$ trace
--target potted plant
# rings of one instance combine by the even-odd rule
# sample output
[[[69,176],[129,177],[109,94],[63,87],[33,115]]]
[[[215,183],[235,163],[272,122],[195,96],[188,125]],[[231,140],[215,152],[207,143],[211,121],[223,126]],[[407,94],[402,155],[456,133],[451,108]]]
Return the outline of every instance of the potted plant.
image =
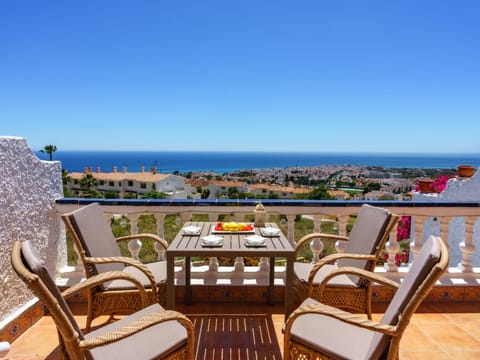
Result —
[[[457,168],[457,173],[459,177],[472,177],[475,172],[475,170],[473,166],[467,165],[459,165]]]
[[[434,192],[432,185],[434,181],[433,179],[418,179],[417,182],[415,190],[424,193],[430,193]]]

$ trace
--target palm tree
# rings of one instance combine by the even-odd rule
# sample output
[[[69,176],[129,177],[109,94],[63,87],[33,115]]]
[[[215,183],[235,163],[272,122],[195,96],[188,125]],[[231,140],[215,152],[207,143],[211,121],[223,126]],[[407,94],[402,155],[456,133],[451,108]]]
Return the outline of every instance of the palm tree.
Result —
[[[42,153],[47,153],[49,156],[49,160],[52,161],[53,157],[53,153],[57,151],[57,147],[54,145],[47,145],[41,150],[39,151]]]
[[[79,182],[81,188],[85,190],[88,194],[84,197],[93,198],[103,198],[102,194],[98,191],[97,191],[96,187],[98,183],[94,176],[90,173],[85,173]]]
[[[97,181],[93,176],[91,173],[86,173],[79,182],[80,186],[88,191],[89,191],[97,186]]]

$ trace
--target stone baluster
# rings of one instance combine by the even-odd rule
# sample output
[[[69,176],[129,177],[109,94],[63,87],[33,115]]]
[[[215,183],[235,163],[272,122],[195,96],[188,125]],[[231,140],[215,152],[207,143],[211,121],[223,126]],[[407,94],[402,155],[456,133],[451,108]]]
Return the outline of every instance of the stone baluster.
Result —
[[[180,218],[183,223],[187,222],[191,220],[192,216],[191,212],[183,212],[180,214]]]
[[[232,279],[231,277],[232,284],[241,284],[243,281],[244,269],[245,271],[244,261],[243,257],[236,257],[235,260],[234,265],[234,269],[232,273]]]
[[[164,234],[165,230],[164,226],[165,218],[165,214],[161,213],[157,213],[153,216],[155,216],[157,227],[157,234],[164,239],[165,239],[165,235]]]
[[[142,246],[142,242],[138,239],[131,239],[128,244],[128,248],[130,252],[132,257],[138,260],[139,260],[139,254]],[[130,214],[128,217],[130,221],[130,233],[133,234],[138,234],[138,221],[139,215],[137,214]]]
[[[219,266],[218,258],[216,257],[210,257],[209,259],[209,263],[208,270],[206,274],[206,284],[215,284],[217,279]],[[216,222],[218,219],[218,214],[214,213],[208,213],[208,218],[210,222]]]
[[[139,260],[139,254],[142,246],[142,242],[138,239],[133,239],[128,242],[128,249],[130,252],[132,256],[132,258]]]
[[[287,220],[288,228],[288,239],[291,243],[295,243],[294,230],[295,221],[296,215],[294,214],[290,214],[286,216]]]
[[[343,236],[347,236],[347,227],[349,216],[350,215],[342,215],[338,217],[338,223],[339,235]],[[338,240],[335,244],[335,248],[337,253],[344,253],[347,242],[342,240]]]
[[[412,263],[419,252],[423,244],[423,229],[424,223],[427,218],[427,216],[422,215],[418,215],[414,217],[412,215],[412,227],[414,231],[411,231],[411,235],[413,238],[410,244],[411,253],[413,254],[413,259],[410,259],[410,265]]]
[[[74,266],[75,273],[76,272],[83,272],[84,270],[83,264],[81,260],[80,261],[81,257],[80,251],[77,247],[75,242],[73,242],[73,249],[77,256],[76,262]]]
[[[396,256],[400,250],[400,246],[397,240],[398,222],[394,227],[392,231],[390,232],[388,241],[386,243],[385,247],[388,254],[387,260],[384,264],[384,268],[385,268],[387,272],[398,272],[398,267],[396,263]]]
[[[205,283],[206,285],[210,285],[215,284],[217,280],[219,267],[219,263],[217,257],[210,257],[209,262],[208,269],[205,275]]]
[[[310,244],[310,248],[312,252],[312,263],[316,263],[318,262],[323,251],[324,245],[320,238],[315,238],[311,240]],[[321,232],[322,215],[313,215],[314,221],[313,233],[317,233]]]
[[[450,250],[449,237],[449,229],[450,221],[451,221],[453,217],[449,216],[443,216],[439,218],[435,218],[440,221],[440,236],[449,250]]]
[[[158,214],[158,213],[154,215],[156,220],[157,226],[157,234],[163,239],[165,239],[164,234],[164,224],[165,214]],[[164,261],[166,257],[165,254],[165,248],[157,242],[154,243],[154,248],[157,254],[157,260],[160,261]]]
[[[464,272],[473,272],[473,268],[471,258],[475,251],[475,247],[473,243],[473,236],[474,228],[476,217],[470,216],[465,216],[465,229],[464,240],[459,245],[460,249],[462,253],[462,259],[458,266]]]
[[[270,267],[269,258],[267,257],[261,257],[260,260],[258,271],[258,276],[257,280],[259,285],[265,285],[269,284],[269,271]],[[273,263],[272,266],[276,266]]]

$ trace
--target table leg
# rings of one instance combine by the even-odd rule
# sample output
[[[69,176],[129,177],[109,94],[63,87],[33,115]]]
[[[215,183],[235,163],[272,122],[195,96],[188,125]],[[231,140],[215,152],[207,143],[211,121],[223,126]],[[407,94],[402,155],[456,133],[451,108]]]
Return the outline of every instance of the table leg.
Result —
[[[172,309],[172,311],[175,307],[175,270],[174,272],[175,261],[174,256],[170,255],[167,250],[167,280],[166,278],[167,284],[167,308]]]
[[[292,291],[293,283],[293,277],[294,259],[295,259],[294,255],[286,257],[286,265],[285,288],[285,322],[293,310],[293,289]]]
[[[185,304],[190,305],[192,301],[191,277],[191,266],[190,257],[185,257],[185,293],[184,302]]]
[[[275,265],[275,257],[270,257],[269,262],[269,278],[268,297],[268,304],[273,306],[274,302],[274,285]]]

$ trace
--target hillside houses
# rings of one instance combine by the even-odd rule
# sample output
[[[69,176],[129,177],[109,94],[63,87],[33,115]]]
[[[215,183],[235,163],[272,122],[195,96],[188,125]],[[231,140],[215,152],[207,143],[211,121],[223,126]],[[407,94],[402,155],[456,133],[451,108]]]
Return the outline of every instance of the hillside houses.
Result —
[[[95,180],[94,189],[106,197],[131,198],[139,198],[153,191],[166,194],[167,198],[187,199],[250,198],[270,198],[293,199],[311,192],[318,184],[305,184],[302,180],[297,184],[291,175],[306,177],[305,179],[322,178],[329,193],[335,200],[361,199],[374,200],[392,198],[399,198],[397,194],[406,194],[412,187],[412,179],[404,179],[393,176],[386,178],[365,178],[366,170],[357,168],[339,171],[338,167],[296,168],[294,173],[291,169],[268,169],[220,175],[209,172],[187,173],[186,177],[176,174],[158,173],[156,168],[151,168],[150,171],[128,172],[125,166],[120,172],[114,167],[111,172],[102,172],[98,167],[95,172],[90,168],[85,168],[83,173],[79,172],[69,173],[64,187],[76,196],[89,196],[89,190],[85,185],[83,180],[87,173]],[[378,190],[364,196],[361,191],[353,195],[352,191],[340,187],[336,188],[339,183],[350,184],[357,189],[365,189],[373,183],[378,184],[377,188],[368,190]],[[334,176],[326,170],[334,171]]]
[[[285,186],[265,184],[253,184],[249,186],[250,192],[259,197],[264,197],[275,196],[281,198],[289,199],[294,197],[298,194],[304,194],[312,191],[312,188],[304,188],[289,186]]]
[[[143,171],[134,173],[129,171],[128,173],[124,167],[121,172],[117,172],[115,167],[112,172],[101,172],[99,168],[94,172],[90,168],[86,168],[83,173],[77,172],[69,173],[65,186],[69,190],[80,196],[84,195],[86,189],[82,188],[81,181],[86,174],[91,174],[98,184],[94,188],[101,193],[112,192],[117,193],[119,198],[130,197],[140,197],[145,194],[154,191],[164,193],[170,198],[186,198],[191,194],[191,190],[188,184],[185,184],[185,179],[181,176],[157,173],[156,169],[152,168],[150,172]]]

